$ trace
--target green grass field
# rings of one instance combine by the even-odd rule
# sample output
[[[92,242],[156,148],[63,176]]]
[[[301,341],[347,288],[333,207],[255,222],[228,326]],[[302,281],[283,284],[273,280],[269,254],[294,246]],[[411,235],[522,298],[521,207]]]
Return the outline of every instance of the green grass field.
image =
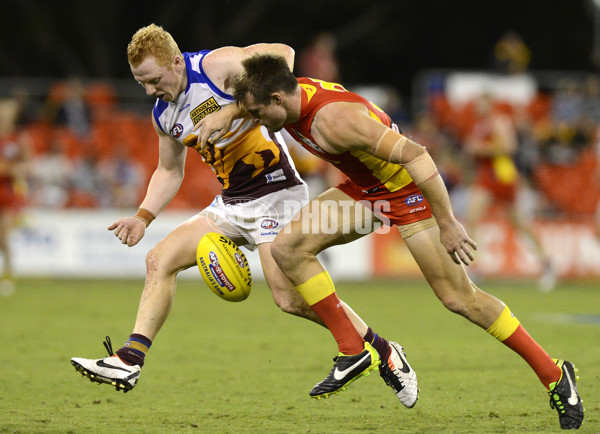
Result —
[[[108,334],[117,348],[125,341],[132,328],[143,281],[21,280],[13,297],[0,297],[1,350],[0,355],[0,432],[23,433],[48,432],[64,433],[125,432],[160,433],[199,432],[259,433],[444,432],[500,433],[560,431],[556,411],[549,408],[546,391],[523,360],[468,321],[446,311],[422,282],[401,284],[377,283],[338,284],[338,293],[380,334],[403,344],[420,381],[420,400],[414,409],[405,409],[376,373],[355,383],[346,391],[325,401],[308,398],[309,389],[328,374],[337,348],[328,331],[307,321],[281,313],[272,302],[266,286],[257,282],[249,299],[241,303],[228,303],[217,298],[199,281],[181,281],[172,314],[152,346],[138,386],[125,395],[106,385],[97,385],[80,376],[68,362],[72,356],[98,358],[106,354],[101,342]],[[538,342],[551,354],[575,361],[580,375],[579,389],[587,412],[581,432],[600,433],[600,282],[563,285],[550,295],[540,294],[526,284],[489,284],[481,287],[504,300]]]

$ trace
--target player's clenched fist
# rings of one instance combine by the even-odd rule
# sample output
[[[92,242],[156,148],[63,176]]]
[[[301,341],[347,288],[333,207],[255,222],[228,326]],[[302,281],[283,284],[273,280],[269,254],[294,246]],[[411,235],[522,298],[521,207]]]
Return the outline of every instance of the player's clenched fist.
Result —
[[[131,247],[137,244],[143,237],[145,233],[146,225],[144,222],[137,218],[133,217],[128,217],[126,218],[122,218],[111,224],[108,228],[108,230],[114,231],[115,236],[120,240],[122,244],[127,244],[127,246]]]

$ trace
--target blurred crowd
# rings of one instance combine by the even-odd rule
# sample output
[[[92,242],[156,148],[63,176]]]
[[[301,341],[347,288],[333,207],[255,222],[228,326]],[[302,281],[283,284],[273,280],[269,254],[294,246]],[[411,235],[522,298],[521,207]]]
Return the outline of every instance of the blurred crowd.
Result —
[[[548,216],[568,215],[593,212],[598,198],[598,179],[597,175],[598,145],[600,118],[600,76],[593,74],[580,81],[569,78],[561,79],[554,90],[541,91],[527,105],[514,105],[484,93],[462,106],[454,108],[442,94],[430,95],[428,110],[417,114],[410,125],[404,125],[405,132],[416,137],[420,143],[427,146],[443,172],[449,189],[469,187],[473,179],[479,157],[476,142],[487,141],[487,146],[497,157],[504,156],[510,159],[518,173],[522,191],[532,190],[537,193],[541,212]],[[584,197],[572,194],[584,187],[590,193]]]
[[[495,161],[493,169],[500,183],[516,184],[515,211],[522,216],[519,221],[537,216],[552,218],[565,217],[587,219],[595,213],[600,199],[600,73],[574,73],[540,79],[529,70],[532,54],[517,32],[509,31],[502,35],[491,49],[487,73],[493,78],[531,76],[536,83],[535,93],[526,100],[514,102],[500,92],[482,88],[468,100],[458,104],[452,101],[442,85],[432,85],[418,105],[404,100],[394,87],[381,86],[377,89],[348,88],[373,100],[388,113],[406,135],[425,146],[434,158],[445,180],[455,205],[455,210],[465,221],[473,223],[483,211],[477,209],[475,189],[484,152],[488,153],[487,158]],[[329,74],[325,79],[344,81],[335,57],[336,40],[329,32],[317,34],[299,58],[299,75],[316,76],[313,71]],[[300,166],[308,169],[308,177],[335,180],[335,174],[322,174],[331,166],[314,161],[307,154]],[[490,205],[505,205],[496,201]],[[423,107],[416,111],[410,108]]]
[[[411,107],[393,87],[381,87],[375,102],[387,112],[406,134],[427,147],[437,163],[453,196],[460,205],[457,210],[467,212],[470,188],[477,176],[478,142],[487,141],[496,154],[508,158],[503,170],[511,170],[511,163],[518,174],[521,203],[532,212],[547,216],[593,213],[599,196],[597,169],[600,113],[600,75],[590,74],[582,78],[563,77],[551,87],[540,88],[534,98],[523,105],[516,105],[502,100],[501,96],[483,93],[459,106],[449,101],[442,89],[431,90],[418,112],[411,112]],[[146,184],[156,164],[157,150],[149,112],[141,115],[121,110],[119,96],[109,83],[85,82],[75,76],[55,83],[49,90],[42,104],[34,107],[26,88],[15,88],[11,95],[0,100],[0,158],[6,162],[21,161],[21,169],[14,176],[30,207],[53,208],[136,208],[143,196]],[[339,82],[344,80],[336,56],[336,39],[330,32],[318,33],[298,55],[298,74]],[[492,49],[489,71],[498,74],[521,74],[527,72],[531,54],[516,32],[507,32]],[[340,181],[337,172],[300,149],[291,150],[300,171],[315,189],[321,189]],[[183,192],[179,207],[199,208],[198,194],[214,195],[218,190],[209,173],[198,164],[193,168],[209,178],[200,192],[196,191],[188,197]]]
[[[459,104],[452,100],[442,85],[432,85],[418,103],[406,101],[393,86],[354,87],[345,82],[336,55],[337,40],[332,33],[323,32],[314,36],[311,43],[298,53],[297,74],[343,83],[351,90],[361,94],[383,108],[406,135],[426,147],[436,162],[449,190],[456,214],[476,239],[479,222],[502,210],[515,226],[531,239],[541,263],[551,272],[548,256],[530,228],[535,218],[595,221],[600,235],[600,73],[565,74],[537,84],[534,95],[518,103],[506,100],[501,92],[481,91]],[[3,275],[10,275],[11,266],[7,240],[9,231],[18,224],[25,208],[60,209],[137,208],[156,165],[158,154],[157,140],[150,118],[151,102],[146,98],[140,111],[126,109],[121,96],[110,82],[86,81],[76,76],[53,82],[44,95],[33,98],[26,86],[17,86],[0,98],[0,251],[5,261]],[[203,209],[221,189],[210,168],[194,154],[186,163],[186,179],[169,208]],[[538,78],[528,70],[532,54],[516,32],[506,32],[491,50],[487,74],[492,77],[523,76]],[[313,196],[342,180],[342,175],[333,167],[298,146],[289,149],[299,171],[310,187]]]
[[[136,207],[146,179],[144,166],[130,155],[130,148],[118,142],[111,143],[109,149],[102,148],[106,143],[98,140],[96,131],[98,126],[109,113],[104,111],[107,101],[97,101],[93,99],[94,86],[87,88],[80,79],[72,78],[64,82],[57,82],[50,90],[40,110],[34,110],[27,89],[23,88],[15,89],[12,96],[0,102],[5,122],[0,140],[3,158],[9,160],[17,158],[26,166],[19,180],[26,186],[26,201],[28,206],[39,208],[59,208]],[[8,149],[16,149],[12,153]]]

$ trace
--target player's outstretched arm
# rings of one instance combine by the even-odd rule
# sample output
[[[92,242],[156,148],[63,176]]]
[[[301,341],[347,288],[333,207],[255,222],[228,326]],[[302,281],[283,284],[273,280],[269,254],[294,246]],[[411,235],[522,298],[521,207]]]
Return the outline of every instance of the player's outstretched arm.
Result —
[[[419,188],[432,207],[432,212],[438,223],[440,230],[440,240],[447,252],[455,263],[469,265],[474,261],[474,256],[472,250],[477,250],[477,244],[468,235],[462,224],[454,217],[448,193],[442,178],[438,173],[437,175],[417,184]]]
[[[322,108],[315,118],[311,131],[320,146],[328,151],[341,152],[349,150],[363,150],[383,160],[403,165],[432,207],[432,212],[440,228],[440,240],[455,263],[468,265],[475,259],[471,249],[477,249],[476,243],[467,234],[463,226],[454,216],[448,192],[435,164],[424,147],[370,117],[367,111],[356,103],[331,103]]]
[[[122,243],[130,247],[135,245],[143,238],[146,228],[170,202],[178,191],[184,176],[185,159],[187,150],[185,146],[176,141],[161,130],[153,119],[153,123],[159,139],[159,158],[158,165],[150,180],[145,197],[141,204],[139,209],[135,216],[122,218],[113,223],[108,227]]]

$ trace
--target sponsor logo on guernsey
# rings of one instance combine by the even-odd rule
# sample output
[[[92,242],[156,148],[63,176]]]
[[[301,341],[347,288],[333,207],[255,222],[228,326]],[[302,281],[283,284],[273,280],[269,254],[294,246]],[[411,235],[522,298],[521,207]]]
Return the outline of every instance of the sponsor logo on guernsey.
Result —
[[[209,269],[210,267],[211,272],[215,278],[221,286],[227,288],[231,292],[235,290],[235,286],[232,284],[223,271],[219,263],[217,255],[214,251],[210,251],[208,257],[209,255],[210,264]]]
[[[169,134],[175,138],[179,138],[182,134],[184,129],[182,124],[178,123],[172,127]]]
[[[367,190],[361,190],[363,193],[368,194],[372,194],[377,192],[381,190],[382,189],[378,186]]]
[[[296,134],[301,140],[303,142],[308,146],[316,151],[320,152],[324,151],[313,141],[296,130],[293,130],[294,134]]]
[[[210,98],[199,105],[190,112],[190,116],[193,123],[195,125],[201,120],[208,115],[219,110],[221,108],[216,101],[214,97]]]
[[[277,231],[271,231],[267,232],[261,232],[260,235],[263,236],[267,236],[276,235],[274,236],[278,235],[278,232]]]
[[[265,176],[267,183],[279,182],[282,181],[286,180],[286,177],[283,171],[283,169],[278,169],[271,173],[265,175]]]
[[[415,194],[408,196],[404,201],[406,205],[411,206],[416,205],[422,202],[423,200],[423,196],[420,194]]]
[[[264,219],[261,223],[261,228],[265,229],[267,230],[272,229],[277,227],[279,223],[275,220],[271,219]]]

